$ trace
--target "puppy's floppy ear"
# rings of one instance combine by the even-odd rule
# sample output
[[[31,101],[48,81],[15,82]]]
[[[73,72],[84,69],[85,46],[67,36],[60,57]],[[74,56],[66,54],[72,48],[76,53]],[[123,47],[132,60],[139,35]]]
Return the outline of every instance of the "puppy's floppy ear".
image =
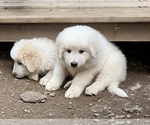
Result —
[[[90,52],[92,56],[92,57],[96,57],[97,51],[97,45],[96,47],[95,42],[92,42],[90,45]]]
[[[59,47],[59,58],[62,58],[64,50],[64,47],[60,46]]]
[[[39,64],[37,64],[41,61],[37,58],[39,57],[35,54],[37,53],[26,53],[24,56],[24,64],[27,68],[29,71],[29,72],[33,72],[38,68]]]

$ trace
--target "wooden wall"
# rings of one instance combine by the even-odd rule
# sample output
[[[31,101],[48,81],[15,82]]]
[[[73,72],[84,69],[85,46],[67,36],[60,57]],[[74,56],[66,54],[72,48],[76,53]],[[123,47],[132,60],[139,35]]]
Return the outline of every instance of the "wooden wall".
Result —
[[[111,41],[150,41],[150,0],[0,0],[0,41],[15,41],[22,38],[43,37],[49,37],[55,39],[56,35],[64,28],[71,25],[82,24],[89,25],[95,28],[100,31]]]

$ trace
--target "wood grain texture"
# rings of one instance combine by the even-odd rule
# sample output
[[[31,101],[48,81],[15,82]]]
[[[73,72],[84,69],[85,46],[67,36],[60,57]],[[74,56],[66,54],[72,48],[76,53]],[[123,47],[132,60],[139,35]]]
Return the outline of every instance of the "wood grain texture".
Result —
[[[122,22],[149,22],[150,20],[150,0],[0,0],[0,23],[100,23],[105,22],[103,23]]]
[[[149,22],[150,20],[150,8],[130,8],[126,9],[120,8],[105,8],[101,9],[76,9],[78,10],[72,9],[0,9],[0,23],[100,23],[104,22],[104,23],[123,22],[125,23],[130,22]]]

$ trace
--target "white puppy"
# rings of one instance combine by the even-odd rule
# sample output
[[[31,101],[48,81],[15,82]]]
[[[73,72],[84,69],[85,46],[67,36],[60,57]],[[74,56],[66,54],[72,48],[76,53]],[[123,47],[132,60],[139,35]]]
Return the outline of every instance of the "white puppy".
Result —
[[[40,81],[39,81],[41,85],[45,85],[50,79],[54,68],[54,64],[56,59],[56,46],[54,42],[54,41],[51,40],[46,38],[35,38],[31,39],[23,39],[19,41],[16,42],[12,48],[10,53],[11,57],[14,61],[14,64],[12,74],[17,78],[22,78],[25,76],[26,76],[30,79],[37,81],[39,80],[39,76],[40,74],[44,74],[45,75],[42,79],[41,77]]]
[[[127,95],[122,89],[118,88],[119,84],[119,83],[124,81],[126,77],[126,59],[122,52],[113,44],[106,40],[106,39],[102,34],[95,30],[87,26],[73,26],[63,30],[57,37],[56,42],[58,44],[59,50],[59,57],[56,66],[54,70],[54,73],[51,79],[47,84],[46,86],[46,90],[53,91],[59,89],[63,82],[65,78],[69,75],[73,77],[73,80],[68,82],[67,85],[71,83],[71,85],[67,91],[66,90],[65,97],[68,98],[72,98],[79,97],[80,95],[84,90],[86,87],[85,93],[88,95],[97,95],[99,91],[103,91],[107,87],[110,92],[115,94],[121,97],[127,97]],[[94,79],[94,83],[92,85],[91,83]],[[86,86],[91,85],[88,87]]]

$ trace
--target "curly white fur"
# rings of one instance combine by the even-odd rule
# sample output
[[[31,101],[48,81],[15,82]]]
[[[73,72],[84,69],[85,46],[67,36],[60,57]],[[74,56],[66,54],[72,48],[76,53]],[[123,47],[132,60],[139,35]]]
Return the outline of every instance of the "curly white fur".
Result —
[[[55,42],[47,38],[34,38],[32,39],[23,39],[19,41],[15,42],[15,43],[10,52],[11,57],[14,61],[14,64],[12,73],[15,77],[19,78],[23,78],[24,76],[28,76],[29,78],[37,81],[39,78],[39,74],[47,74],[42,78],[40,80],[40,84],[43,85],[44,85],[50,80],[54,66],[57,50],[56,52],[56,47]]]
[[[127,95],[122,89],[118,88],[119,84],[125,80],[126,78],[126,59],[121,50],[113,44],[108,41],[103,35],[94,29],[90,27],[86,26],[74,26],[66,28],[57,36],[56,42],[59,48],[59,56],[52,78],[48,83],[46,86],[46,90],[53,91],[59,89],[62,84],[64,80],[67,76],[72,76],[73,78],[74,79],[67,84],[72,84],[66,92],[65,95],[66,98],[72,98],[79,97],[84,90],[85,88],[85,93],[88,95],[97,95],[99,91],[103,91],[106,87],[110,92],[115,94],[121,97],[127,97]],[[94,79],[94,83],[90,84],[92,83]]]

